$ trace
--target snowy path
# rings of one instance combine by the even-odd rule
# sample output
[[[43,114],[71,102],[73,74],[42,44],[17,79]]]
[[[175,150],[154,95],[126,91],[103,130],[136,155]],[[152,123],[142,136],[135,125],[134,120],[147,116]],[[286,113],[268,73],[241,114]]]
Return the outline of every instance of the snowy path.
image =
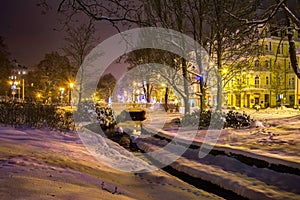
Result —
[[[158,171],[150,173],[138,174],[127,173],[108,168],[102,163],[95,160],[88,152],[82,144],[77,134],[73,133],[61,133],[53,131],[30,129],[16,129],[9,127],[0,127],[0,199],[62,199],[70,199],[74,200],[78,199],[97,199],[106,200],[115,199],[119,200],[132,199],[152,200],[161,199],[167,200],[204,199],[221,199],[221,198],[198,189],[162,171]]]
[[[298,183],[300,182],[300,177],[296,175],[280,173],[264,168],[258,168],[241,163],[235,159],[224,156],[215,156],[209,155],[202,159],[198,159],[198,151],[189,149],[183,156],[170,165],[179,172],[183,172],[197,178],[208,181],[225,189],[230,190],[239,195],[252,199],[300,199],[300,187]],[[163,146],[167,145],[167,141],[153,138],[149,138],[138,141],[138,146],[146,152],[158,151]],[[164,160],[173,159],[171,158],[175,155],[171,152],[167,153],[157,155],[152,154],[154,159],[164,162]]]

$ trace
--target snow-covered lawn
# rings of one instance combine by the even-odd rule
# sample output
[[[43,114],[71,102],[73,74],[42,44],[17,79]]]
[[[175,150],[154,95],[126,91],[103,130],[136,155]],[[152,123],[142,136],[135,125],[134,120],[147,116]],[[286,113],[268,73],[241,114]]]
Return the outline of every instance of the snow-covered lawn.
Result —
[[[219,197],[207,193],[183,182],[178,179],[173,177],[162,171],[158,171],[150,173],[138,174],[127,173],[108,168],[104,164],[97,161],[91,156],[82,144],[76,133],[61,133],[53,131],[32,129],[16,129],[9,127],[0,127],[0,199],[70,199],[74,200],[79,199],[95,199],[99,200],[124,199],[133,199],[152,200],[161,199],[165,200],[186,199],[220,199]]]
[[[268,109],[265,109],[258,111],[251,109],[241,109],[236,111],[241,113],[246,112],[252,119],[256,120],[250,128],[243,128],[239,129],[227,128],[223,129],[217,141],[218,145],[228,146],[230,148],[234,148],[266,155],[272,156],[299,163],[299,169],[300,167],[300,111],[295,109],[285,108],[281,109],[272,108]],[[163,128],[162,122],[159,122],[159,115],[152,113],[153,118],[148,120],[147,124],[149,124],[153,127],[166,130],[168,135],[172,136],[176,135],[177,131],[178,127],[174,126],[168,126]],[[196,142],[203,142],[207,136],[207,130],[199,130],[193,140]],[[170,121],[172,118],[181,117],[177,114],[167,114],[164,118],[166,122]],[[179,137],[186,138],[185,133],[189,136],[189,131],[181,131],[180,135],[176,136]]]
[[[222,130],[216,144],[216,150],[222,150],[233,153],[264,160],[270,163],[281,164],[300,169],[300,114],[298,110],[288,109],[279,110],[275,109],[267,109],[258,111],[245,109],[238,112],[244,111],[257,121],[249,128],[236,129],[228,128]],[[199,150],[194,150],[188,149],[183,156],[175,162],[171,164],[173,168],[193,176],[206,180],[251,199],[300,199],[300,177],[296,175],[277,172],[264,168],[258,168],[254,166],[249,166],[235,159],[220,155],[216,156],[209,155],[203,158],[198,158]],[[139,141],[138,146],[148,152],[153,152],[157,151],[168,144],[167,141],[151,138],[147,138]],[[158,135],[165,136],[171,140],[174,136],[187,140],[191,134],[189,130],[178,132],[176,125],[164,127],[165,131],[161,131]],[[148,120],[147,124],[143,124],[145,129],[155,133],[155,127],[162,128],[160,123],[156,122],[159,117],[153,114],[154,118]],[[193,140],[194,144],[201,144],[205,141],[207,130],[199,130]],[[173,159],[174,155],[173,156],[172,152],[158,155],[154,153],[151,154],[154,158],[162,162]],[[167,122],[178,115],[168,114]],[[174,145],[177,145],[175,141]]]

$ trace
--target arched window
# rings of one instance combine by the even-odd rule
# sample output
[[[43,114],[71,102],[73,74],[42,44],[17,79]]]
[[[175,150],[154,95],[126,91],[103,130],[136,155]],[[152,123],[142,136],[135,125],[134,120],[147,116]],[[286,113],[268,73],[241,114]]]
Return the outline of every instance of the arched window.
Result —
[[[266,76],[266,85],[270,84],[269,83],[269,78],[270,77]]]
[[[267,60],[265,60],[265,68],[269,68],[269,61]]]
[[[255,67],[258,68],[259,68],[260,62],[259,64],[259,60],[255,60]]]
[[[259,76],[256,76],[254,81],[255,83],[255,87],[259,87]]]
[[[290,88],[293,89],[295,89],[295,79],[293,78],[291,78],[290,84]]]

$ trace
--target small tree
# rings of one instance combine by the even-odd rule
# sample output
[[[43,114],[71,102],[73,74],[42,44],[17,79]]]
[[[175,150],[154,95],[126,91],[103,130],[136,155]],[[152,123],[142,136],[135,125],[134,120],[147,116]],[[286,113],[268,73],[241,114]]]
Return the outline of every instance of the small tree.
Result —
[[[106,74],[101,77],[98,83],[97,89],[98,95],[99,93],[100,98],[105,100],[108,101],[108,98],[111,97],[113,90],[114,89],[116,84],[116,80],[114,76],[110,73],[108,74]]]

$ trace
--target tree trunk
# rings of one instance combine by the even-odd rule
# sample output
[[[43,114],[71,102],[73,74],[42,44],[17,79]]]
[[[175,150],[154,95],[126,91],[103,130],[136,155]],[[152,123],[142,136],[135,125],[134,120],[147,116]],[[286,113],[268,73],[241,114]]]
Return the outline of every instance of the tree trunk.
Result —
[[[188,89],[189,84],[187,78],[187,69],[186,62],[183,57],[182,60],[182,71],[184,84],[184,88],[185,98],[184,97],[185,114],[190,113],[189,97],[189,87]]]
[[[147,92],[146,90],[147,94],[146,97],[147,103],[150,103],[151,101],[151,90],[152,92],[151,84],[149,83],[146,84],[147,90],[146,88]]]
[[[82,95],[83,79],[83,67],[81,67],[80,81],[79,88],[78,103],[78,105],[81,103]]]
[[[293,30],[290,26],[288,29],[288,34],[289,50],[291,65],[295,73],[298,78],[299,80],[300,78],[300,71],[297,60],[296,54],[296,50],[295,43],[293,39]]]
[[[167,86],[165,89],[165,95],[164,102],[165,100],[164,105],[165,111],[167,112],[169,108],[168,107],[168,101],[169,89]]]

